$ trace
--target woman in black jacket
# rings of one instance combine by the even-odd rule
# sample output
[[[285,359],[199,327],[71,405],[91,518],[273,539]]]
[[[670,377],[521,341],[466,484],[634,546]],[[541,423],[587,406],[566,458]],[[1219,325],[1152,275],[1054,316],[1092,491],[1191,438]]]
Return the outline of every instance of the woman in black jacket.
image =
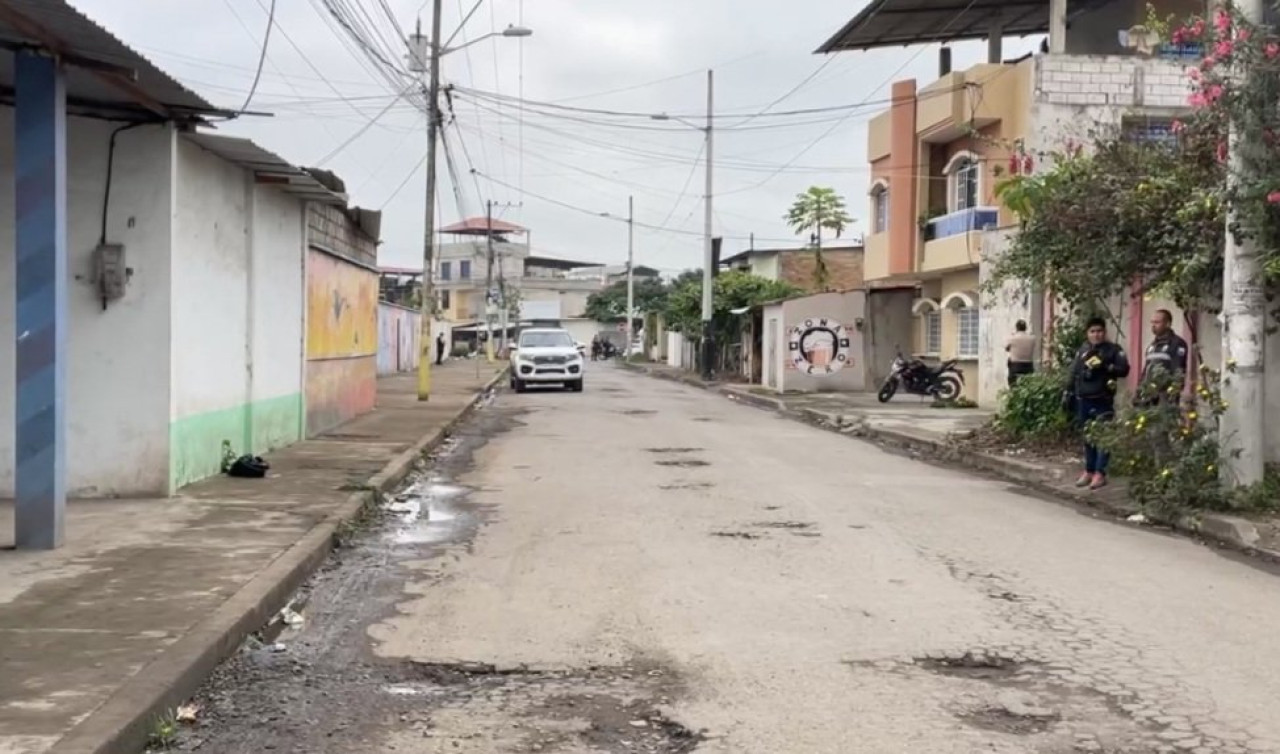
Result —
[[[1130,373],[1130,365],[1123,349],[1107,339],[1105,319],[1096,317],[1089,320],[1086,326],[1087,340],[1078,352],[1072,365],[1071,376],[1071,394],[1075,408],[1076,420],[1083,431],[1089,423],[1100,421],[1108,421],[1113,418],[1118,382]],[[1085,450],[1085,469],[1076,486],[1097,489],[1105,486],[1109,455],[1086,439]]]

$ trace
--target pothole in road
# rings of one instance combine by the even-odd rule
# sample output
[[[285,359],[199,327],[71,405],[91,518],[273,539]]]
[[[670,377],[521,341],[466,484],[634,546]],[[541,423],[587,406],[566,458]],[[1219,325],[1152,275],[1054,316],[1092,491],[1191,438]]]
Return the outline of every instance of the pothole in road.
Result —
[[[918,667],[940,675],[987,681],[1013,679],[1028,663],[996,654],[966,652],[959,656],[914,658],[913,662]]]
[[[711,464],[706,461],[695,459],[678,459],[674,460],[662,460],[654,462],[660,466],[680,468],[688,468],[705,467]]]
[[[660,485],[659,489],[666,491],[676,491],[680,490],[697,491],[707,490],[713,488],[713,484],[705,482],[681,482],[672,484]]]
[[[649,416],[654,415],[658,412],[654,410],[638,409],[631,409],[617,412],[626,416]]]
[[[720,538],[724,538],[748,540],[756,540],[761,539],[764,535],[756,533],[739,531],[717,531],[711,532],[710,536]]]
[[[707,423],[714,422],[715,419],[708,417],[695,417],[692,421],[702,423]]]
[[[960,719],[973,727],[1021,736],[1031,735],[1047,731],[1061,716],[1044,710],[1045,714],[1022,715],[1003,707],[994,706],[968,713],[957,715]]]
[[[703,448],[691,447],[655,447],[653,448],[646,448],[647,452],[655,454],[686,454],[698,452],[704,450]]]

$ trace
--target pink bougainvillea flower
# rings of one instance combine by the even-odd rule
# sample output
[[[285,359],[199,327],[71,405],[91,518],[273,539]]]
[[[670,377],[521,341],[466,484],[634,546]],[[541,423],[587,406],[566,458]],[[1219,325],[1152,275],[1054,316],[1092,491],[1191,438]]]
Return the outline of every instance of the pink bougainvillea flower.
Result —
[[[1278,56],[1280,56],[1280,44],[1274,42],[1270,42],[1265,46],[1264,51],[1265,56],[1269,59],[1274,59]]]
[[[1222,58],[1224,59],[1230,57],[1234,51],[1234,43],[1229,39],[1223,39],[1218,42],[1215,47],[1214,54],[1217,58]]]
[[[1031,155],[1027,154],[1022,157],[1022,170],[1024,174],[1030,174],[1034,172],[1034,159]]]
[[[1205,20],[1202,18],[1197,18],[1195,22],[1188,29],[1189,36],[1196,38],[1203,36],[1205,29]]]
[[[1270,192],[1267,196],[1267,202],[1271,204],[1280,204],[1280,190]]]
[[[1176,134],[1180,133],[1184,131],[1186,127],[1184,123],[1180,120],[1174,119],[1171,124],[1171,131]]]
[[[1223,85],[1215,84],[1205,88],[1205,96],[1209,103],[1213,103],[1222,97],[1224,90]]]
[[[1239,42],[1245,42],[1249,40],[1252,36],[1251,30],[1246,28],[1242,28],[1237,31],[1236,36],[1236,40]]]
[[[1192,67],[1192,68],[1187,69],[1187,74],[1190,79],[1194,81],[1199,81],[1201,78],[1201,71],[1197,68]]]
[[[1208,101],[1203,92],[1197,91],[1190,94],[1188,98],[1188,102],[1189,106],[1199,109],[1208,106]]]
[[[1230,14],[1226,10],[1220,9],[1215,14],[1214,22],[1215,26],[1219,33],[1225,33],[1231,28],[1232,22]]]
[[[1185,28],[1180,28],[1172,32],[1171,37],[1171,43],[1176,46],[1181,46],[1186,42],[1187,32]]]
[[[1228,149],[1226,141],[1220,141],[1217,146],[1216,154],[1217,160],[1221,163],[1225,163],[1228,158]]]
[[[1205,56],[1202,60],[1201,65],[1201,69],[1206,71],[1212,67],[1218,62],[1214,55],[1210,54]]]

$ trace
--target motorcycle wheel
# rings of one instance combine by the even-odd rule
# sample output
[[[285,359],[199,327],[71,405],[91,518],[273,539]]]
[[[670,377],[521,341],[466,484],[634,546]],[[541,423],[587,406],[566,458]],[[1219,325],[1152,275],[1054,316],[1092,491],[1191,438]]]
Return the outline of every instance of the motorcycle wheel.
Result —
[[[886,403],[890,401],[896,393],[897,387],[897,380],[887,380],[880,389],[877,396],[880,403]]]
[[[963,389],[959,379],[955,376],[950,374],[946,374],[939,377],[937,386],[935,391],[935,395],[939,400],[948,402],[953,401],[959,397]]]

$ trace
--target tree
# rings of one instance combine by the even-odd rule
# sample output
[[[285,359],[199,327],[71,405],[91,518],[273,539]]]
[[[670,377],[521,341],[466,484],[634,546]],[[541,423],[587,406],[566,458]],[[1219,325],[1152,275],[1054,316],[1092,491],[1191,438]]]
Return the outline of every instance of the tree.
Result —
[[[744,270],[732,270],[717,275],[713,288],[713,302],[712,323],[717,341],[723,343],[724,336],[733,330],[737,319],[730,310],[759,305],[771,301],[788,298],[797,294],[799,290],[787,283],[756,276]],[[667,299],[664,311],[668,327],[687,336],[697,337],[701,334],[702,281],[700,276],[686,278],[674,287]]]
[[[627,286],[625,280],[616,283],[601,291],[591,294],[587,301],[585,314],[588,318],[601,322],[611,322],[624,319],[626,315]],[[662,311],[669,289],[661,280],[654,278],[639,278],[634,281],[634,307],[639,314]]]
[[[815,251],[815,283],[820,290],[827,290],[829,276],[822,254],[822,230],[832,230],[838,239],[847,227],[855,222],[846,210],[845,200],[833,188],[813,186],[799,194],[784,219],[797,234],[812,232]]]

